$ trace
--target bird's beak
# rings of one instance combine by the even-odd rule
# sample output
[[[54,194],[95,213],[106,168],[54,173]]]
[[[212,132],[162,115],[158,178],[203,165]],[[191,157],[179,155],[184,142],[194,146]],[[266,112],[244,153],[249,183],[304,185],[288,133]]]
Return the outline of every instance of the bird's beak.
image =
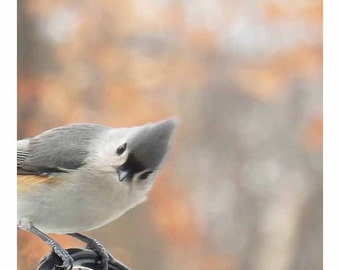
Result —
[[[120,182],[122,182],[130,177],[130,171],[127,169],[121,167],[119,168],[118,169],[118,177]]]

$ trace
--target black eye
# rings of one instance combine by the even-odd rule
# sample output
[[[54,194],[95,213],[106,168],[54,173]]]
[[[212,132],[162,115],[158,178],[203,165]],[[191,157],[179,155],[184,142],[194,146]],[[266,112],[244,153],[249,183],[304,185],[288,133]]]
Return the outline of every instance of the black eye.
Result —
[[[127,143],[125,143],[121,145],[116,149],[117,156],[118,154],[119,156],[123,154],[125,151],[127,147]]]
[[[150,174],[154,172],[152,171],[147,171],[143,173],[138,177],[142,180],[143,180],[147,179]]]

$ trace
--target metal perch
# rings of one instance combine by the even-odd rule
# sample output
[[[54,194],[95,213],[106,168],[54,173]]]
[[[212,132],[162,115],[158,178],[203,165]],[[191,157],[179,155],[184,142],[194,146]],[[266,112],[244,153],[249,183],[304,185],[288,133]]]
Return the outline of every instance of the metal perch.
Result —
[[[66,250],[71,256],[74,260],[72,269],[102,270],[102,266],[101,257],[98,253],[93,250],[82,248],[71,248]],[[57,266],[63,263],[62,261],[53,251],[45,256],[41,259],[40,264],[37,270],[65,270]],[[113,262],[109,261],[108,270],[132,270],[117,260],[115,258]]]

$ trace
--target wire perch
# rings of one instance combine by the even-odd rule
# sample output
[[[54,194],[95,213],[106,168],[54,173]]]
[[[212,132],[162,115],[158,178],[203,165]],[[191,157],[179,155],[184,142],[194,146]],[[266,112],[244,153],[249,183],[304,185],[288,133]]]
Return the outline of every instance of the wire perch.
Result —
[[[92,250],[83,248],[71,248],[66,250],[71,256],[74,260],[73,267],[72,269],[102,270],[101,258],[99,254]],[[64,270],[64,268],[57,267],[63,262],[61,260],[55,253],[51,252],[41,259],[40,264],[37,270]],[[132,270],[117,260],[113,262],[109,262],[108,270]]]

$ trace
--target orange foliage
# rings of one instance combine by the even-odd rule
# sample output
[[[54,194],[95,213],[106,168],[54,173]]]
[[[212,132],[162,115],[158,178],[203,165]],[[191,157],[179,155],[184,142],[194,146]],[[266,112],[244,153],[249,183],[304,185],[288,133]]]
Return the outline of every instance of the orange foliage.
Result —
[[[242,89],[249,94],[262,101],[271,101],[271,99],[275,97],[281,93],[287,90],[287,86],[285,84],[284,78],[282,78],[282,73],[279,72],[273,69],[265,68],[261,69],[258,67],[253,67],[255,68],[250,68],[239,71],[239,75],[238,77],[240,84],[243,88]]]
[[[269,2],[265,2],[264,7],[264,12],[266,19],[271,20],[276,20],[281,19],[284,17],[285,13],[284,8],[283,6],[278,4],[278,3],[267,1]]]
[[[322,20],[322,15],[323,1],[321,0],[317,0],[319,1],[291,2],[288,3],[283,1],[282,2],[278,1],[264,1],[263,5],[265,18],[272,21],[279,20],[292,20],[303,19],[310,22],[314,22],[318,23]]]
[[[304,149],[308,151],[322,150],[323,142],[323,120],[322,115],[318,115],[310,120],[304,127],[301,133],[301,143]]]
[[[195,31],[193,31],[189,37],[189,41],[192,45],[193,46],[198,49],[203,49],[205,50],[210,49],[214,49],[216,45],[216,34],[203,28],[204,29],[195,29]]]
[[[290,88],[287,84],[291,79],[306,78],[310,80],[319,80],[318,75],[322,66],[322,54],[320,49],[303,46],[304,47],[297,47],[293,50],[280,52],[262,64],[256,63],[249,64],[248,66],[237,69],[234,72],[239,83],[243,91],[262,101],[270,101],[281,93],[285,92]]]
[[[150,200],[152,207],[152,212],[153,220],[160,232],[161,236],[165,238],[166,242],[175,249],[186,249],[189,247],[196,248],[202,244],[202,236],[199,230],[198,225],[195,220],[195,210],[193,205],[189,202],[187,197],[182,190],[171,185],[171,180],[172,176],[170,172],[163,172],[159,180],[155,185],[156,192],[151,193]]]

